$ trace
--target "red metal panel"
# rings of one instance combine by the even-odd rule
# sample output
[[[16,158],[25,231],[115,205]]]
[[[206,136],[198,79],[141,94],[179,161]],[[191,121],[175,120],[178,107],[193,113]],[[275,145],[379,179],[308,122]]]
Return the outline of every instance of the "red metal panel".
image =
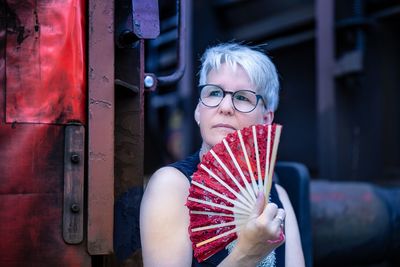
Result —
[[[81,0],[49,1],[45,0],[7,0],[9,11],[7,19],[8,30],[7,34],[6,57],[7,66],[6,71],[7,80],[6,91],[6,122],[59,123],[65,123],[72,120],[85,121],[85,87],[85,38],[84,31],[85,1]]]
[[[63,161],[62,155],[54,154],[58,152],[54,146],[55,141],[63,142],[63,135],[59,133],[59,129],[53,127],[49,128],[44,125],[23,125],[19,124],[11,125],[8,124],[0,126],[0,147],[1,151],[0,156],[0,173],[3,178],[0,184],[0,194],[34,194],[46,192],[47,193],[61,193],[62,185],[62,174],[63,168],[59,169]]]
[[[36,124],[17,124],[13,125],[3,123],[0,127],[0,173],[1,177],[0,190],[0,266],[90,266],[91,260],[85,249],[84,244],[71,246],[64,242],[62,236],[62,209],[63,175],[64,131],[63,126]]]
[[[55,1],[40,0],[16,1],[0,1],[0,179],[0,266],[91,266],[91,258],[86,251],[86,244],[67,245],[62,238],[64,134],[64,126],[43,124],[40,123],[64,123],[70,120],[85,120],[85,82],[83,30],[84,26],[85,0]],[[15,122],[31,122],[36,124],[25,123],[20,124]],[[8,121],[14,123],[6,124],[6,116]]]
[[[0,2],[0,108],[0,118],[2,123],[4,116],[4,91],[6,79],[5,76],[5,58],[6,34],[6,21],[7,11],[5,5],[4,1]]]
[[[112,253],[113,249],[113,216],[114,194],[114,112],[115,108],[114,99],[114,1],[104,0],[89,0],[89,77],[88,82],[89,90],[88,94],[89,100],[88,143],[89,141],[88,178],[88,250],[90,254],[95,255]]]

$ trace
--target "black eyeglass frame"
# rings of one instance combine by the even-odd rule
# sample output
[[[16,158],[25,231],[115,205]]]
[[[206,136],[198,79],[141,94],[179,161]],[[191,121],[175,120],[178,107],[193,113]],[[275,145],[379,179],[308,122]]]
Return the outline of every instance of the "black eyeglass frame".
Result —
[[[208,107],[212,107],[211,108],[219,106],[225,97],[227,93],[231,95],[231,100],[233,108],[239,112],[244,113],[249,113],[256,109],[257,106],[260,99],[263,103],[264,107],[267,108],[267,107],[264,100],[262,96],[251,90],[243,89],[236,91],[237,92],[227,91],[225,90],[218,85],[212,84],[206,84],[198,86],[199,92],[199,99],[201,102],[203,104]],[[234,98],[235,94],[239,92],[244,92],[242,91],[253,93],[256,97],[256,102],[253,109],[250,110],[245,112],[238,109],[236,107],[234,103]],[[223,93],[223,95],[219,103],[215,105],[208,105],[204,103],[201,97],[201,92],[204,87],[206,87],[207,86],[213,86],[219,88]]]

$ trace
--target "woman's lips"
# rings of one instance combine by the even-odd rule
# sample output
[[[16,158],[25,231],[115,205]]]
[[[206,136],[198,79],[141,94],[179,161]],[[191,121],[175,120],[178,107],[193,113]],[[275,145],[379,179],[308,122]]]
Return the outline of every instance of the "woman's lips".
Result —
[[[226,124],[217,124],[212,127],[213,128],[223,128],[233,130],[235,131],[236,130],[232,125]]]

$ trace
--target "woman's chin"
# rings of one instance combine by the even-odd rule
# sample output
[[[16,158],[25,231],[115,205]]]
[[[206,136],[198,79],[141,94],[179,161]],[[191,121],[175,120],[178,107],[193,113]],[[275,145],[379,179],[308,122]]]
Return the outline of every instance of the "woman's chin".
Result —
[[[231,129],[232,130],[220,131],[217,133],[216,133],[212,136],[211,137],[211,143],[210,141],[211,146],[213,146],[221,142],[222,142],[222,141],[229,133],[233,133],[235,131]]]
[[[222,139],[226,137],[229,133],[231,133],[235,132],[235,129],[229,128],[219,128],[218,131],[219,136],[221,136],[221,140],[220,141],[222,141]]]

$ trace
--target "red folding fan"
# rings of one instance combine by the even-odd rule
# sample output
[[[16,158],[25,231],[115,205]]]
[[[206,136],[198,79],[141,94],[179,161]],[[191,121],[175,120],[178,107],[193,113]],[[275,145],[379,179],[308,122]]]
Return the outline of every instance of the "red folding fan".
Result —
[[[268,198],[270,190],[282,125],[274,124],[272,125],[254,125],[227,135],[224,139],[203,156],[197,170],[193,175],[188,198],[186,204],[190,211],[190,219],[189,234],[193,245],[194,255],[200,263],[227,246],[231,242],[236,239],[241,226],[245,224],[256,202],[257,194],[261,189]]]

